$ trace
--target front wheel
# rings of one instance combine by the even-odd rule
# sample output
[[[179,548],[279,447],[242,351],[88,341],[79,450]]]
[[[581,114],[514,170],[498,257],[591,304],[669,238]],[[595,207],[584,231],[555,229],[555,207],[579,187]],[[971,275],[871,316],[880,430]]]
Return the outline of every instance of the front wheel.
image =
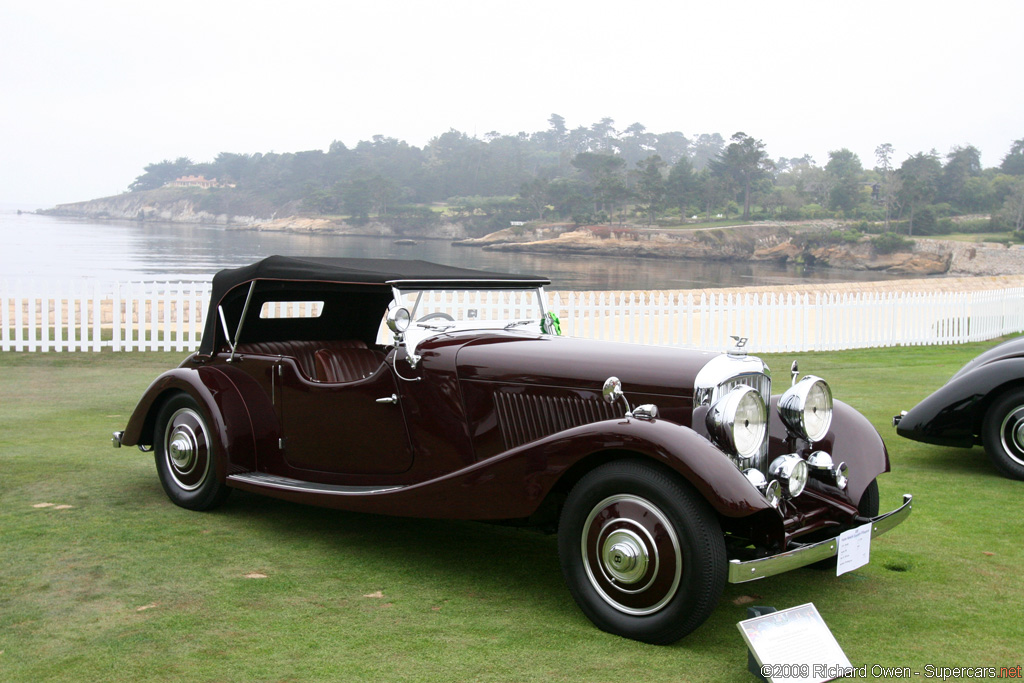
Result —
[[[163,405],[157,416],[154,443],[155,462],[161,483],[168,497],[177,505],[194,510],[208,510],[222,504],[232,490],[219,480],[216,472],[217,450],[203,410],[193,398],[186,394],[177,394]]]
[[[727,565],[724,539],[717,517],[704,500],[684,481],[655,465],[631,460],[608,463],[585,475],[571,491],[562,512],[558,534],[559,555],[564,578],[578,606],[596,626],[605,631],[652,644],[672,644],[701,625],[713,611],[726,583]]]
[[[1024,480],[1024,389],[1016,389],[999,397],[989,408],[985,415],[982,428],[982,442],[989,459],[998,471],[1005,476],[1013,479]]]

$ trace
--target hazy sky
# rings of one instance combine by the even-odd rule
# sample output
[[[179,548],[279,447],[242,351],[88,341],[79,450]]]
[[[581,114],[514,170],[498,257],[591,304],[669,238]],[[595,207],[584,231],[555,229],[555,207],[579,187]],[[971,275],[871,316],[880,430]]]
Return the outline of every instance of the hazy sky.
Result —
[[[1024,22],[1024,2],[972,1],[734,2],[472,1],[279,1],[195,2],[0,0],[0,200],[46,206],[121,193],[148,163],[185,156],[196,162],[210,161],[221,151],[245,153],[326,149],[334,139],[351,146],[378,133],[421,146],[451,127],[476,136],[545,130],[550,114],[559,113],[571,128],[611,117],[619,130],[639,121],[651,132],[749,134],[764,141],[771,157],[811,155],[823,165],[830,150],[848,146],[871,168],[877,144],[892,142],[900,162],[906,155],[935,148],[943,156],[955,145],[977,145],[985,166],[998,165],[1014,139],[1024,138],[1024,94],[1020,32]]]

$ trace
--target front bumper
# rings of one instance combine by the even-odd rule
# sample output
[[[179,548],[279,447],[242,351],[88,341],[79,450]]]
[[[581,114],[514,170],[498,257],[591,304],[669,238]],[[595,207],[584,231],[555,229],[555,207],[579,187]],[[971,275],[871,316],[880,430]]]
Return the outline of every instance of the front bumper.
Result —
[[[838,538],[833,538],[815,543],[800,546],[773,556],[748,561],[732,560],[729,563],[728,583],[743,583],[782,573],[836,556],[838,552]],[[903,503],[899,508],[871,519],[872,529],[871,535],[872,539],[888,531],[901,523],[910,516],[912,505],[912,494],[904,494]]]

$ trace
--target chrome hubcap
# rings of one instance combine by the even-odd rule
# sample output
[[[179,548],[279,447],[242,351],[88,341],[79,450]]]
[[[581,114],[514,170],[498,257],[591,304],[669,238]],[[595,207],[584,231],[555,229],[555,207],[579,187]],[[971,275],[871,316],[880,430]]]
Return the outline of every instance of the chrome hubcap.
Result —
[[[659,611],[676,595],[682,574],[683,558],[674,528],[662,511],[649,501],[634,495],[618,495],[604,499],[593,508],[582,529],[581,550],[584,567],[591,585],[602,599],[617,610],[630,615],[645,615]]]
[[[1019,406],[1008,413],[1002,422],[1000,429],[1000,437],[1003,450],[1010,458],[1019,464],[1024,465],[1024,406]]]
[[[205,422],[197,412],[187,407],[175,412],[167,423],[164,436],[164,452],[168,471],[175,484],[183,490],[191,491],[200,487],[208,476],[211,464],[210,445],[207,436],[208,432]]]
[[[623,529],[610,533],[605,541],[602,555],[603,569],[617,581],[627,585],[634,584],[641,580],[646,573],[649,561],[648,555],[649,549],[642,539],[636,534],[631,531]]]
[[[177,468],[184,470],[189,469],[194,457],[194,449],[191,440],[187,438],[182,434],[177,434],[172,440],[168,448],[169,456]]]

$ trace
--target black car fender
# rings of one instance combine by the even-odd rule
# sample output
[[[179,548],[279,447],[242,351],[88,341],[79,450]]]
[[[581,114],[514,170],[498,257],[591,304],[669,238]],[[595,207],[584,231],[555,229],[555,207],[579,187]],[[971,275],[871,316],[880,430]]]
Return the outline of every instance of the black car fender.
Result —
[[[988,407],[996,397],[1013,385],[1024,386],[1024,358],[1015,357],[997,360],[976,367],[965,373],[956,375],[948,382],[918,404],[901,418],[897,426],[897,434],[906,438],[938,445],[968,448],[978,443],[981,423]]]

